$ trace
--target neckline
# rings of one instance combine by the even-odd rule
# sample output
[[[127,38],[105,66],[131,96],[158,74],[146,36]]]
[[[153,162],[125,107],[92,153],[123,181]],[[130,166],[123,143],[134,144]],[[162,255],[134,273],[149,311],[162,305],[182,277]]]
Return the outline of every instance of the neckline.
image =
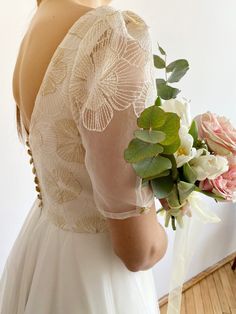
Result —
[[[74,27],[80,22],[80,20],[90,14],[100,10],[104,8],[108,8],[114,9],[112,6],[108,5],[103,5],[96,8],[92,8],[82,15],[76,20],[65,34],[63,38],[59,43],[56,48],[51,58],[45,71],[44,75],[35,98],[33,109],[30,118],[29,126],[29,130],[27,130],[23,123],[23,119],[22,121],[22,125],[26,134],[26,141],[30,142],[29,141],[31,136],[32,128],[32,124],[36,110],[38,102],[39,102],[38,99],[39,97],[48,73],[57,54],[60,47]]]

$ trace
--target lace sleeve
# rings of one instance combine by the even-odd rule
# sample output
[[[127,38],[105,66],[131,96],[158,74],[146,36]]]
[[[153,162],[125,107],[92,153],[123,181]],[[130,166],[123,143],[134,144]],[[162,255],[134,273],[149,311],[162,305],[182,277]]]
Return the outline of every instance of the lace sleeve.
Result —
[[[97,208],[106,218],[122,219],[147,213],[154,205],[154,197],[150,187],[141,185],[141,179],[136,174],[131,164],[127,163],[124,158],[124,151],[133,137],[133,133],[137,128],[137,118],[146,107],[153,104],[156,93],[153,72],[153,65],[152,46],[147,24],[137,15],[130,11],[115,11],[99,20],[94,24],[80,43],[71,76],[69,91],[73,116],[77,125],[86,152],[85,157],[85,164],[91,179],[94,194],[94,198]]]

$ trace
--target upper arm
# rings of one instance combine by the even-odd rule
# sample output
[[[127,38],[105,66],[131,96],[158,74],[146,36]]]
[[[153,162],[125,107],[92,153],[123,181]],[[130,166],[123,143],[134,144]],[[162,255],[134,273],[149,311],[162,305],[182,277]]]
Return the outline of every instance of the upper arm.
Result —
[[[134,132],[137,128],[137,117],[148,105],[152,105],[156,96],[153,77],[153,58],[150,39],[147,24],[131,11],[130,15],[117,11],[114,15],[110,15],[94,24],[82,40],[77,55],[72,71],[69,89],[72,113],[78,128],[85,151],[85,164],[92,183],[94,200],[100,213],[107,218],[115,251],[130,269],[137,269],[142,265],[147,265],[149,257],[154,253],[156,260],[161,249],[160,243],[163,239],[163,232],[157,220],[153,193],[150,186],[142,186],[142,179],[137,176],[131,164],[124,159],[124,151],[134,136]]]

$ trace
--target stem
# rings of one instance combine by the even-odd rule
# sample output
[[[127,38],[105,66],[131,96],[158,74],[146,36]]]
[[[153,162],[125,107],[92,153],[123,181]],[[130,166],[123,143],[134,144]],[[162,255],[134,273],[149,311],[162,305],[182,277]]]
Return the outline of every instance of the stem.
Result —
[[[167,62],[167,56],[165,54],[165,75],[166,83],[168,79],[167,76],[166,66]]]

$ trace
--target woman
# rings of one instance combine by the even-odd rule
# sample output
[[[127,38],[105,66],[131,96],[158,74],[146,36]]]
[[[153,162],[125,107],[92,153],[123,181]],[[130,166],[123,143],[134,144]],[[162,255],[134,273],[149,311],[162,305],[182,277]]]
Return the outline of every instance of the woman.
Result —
[[[22,41],[13,76],[13,92],[17,107],[18,132],[26,146],[32,168],[37,196],[8,257],[0,283],[0,314],[124,314],[150,314],[159,313],[152,268],[165,254],[167,247],[167,235],[157,219],[153,194],[149,186],[144,187],[129,163],[125,162],[123,153],[137,128],[137,118],[145,106],[152,104],[155,98],[151,41],[147,25],[141,17],[131,11],[121,11],[109,5],[110,1],[96,1],[44,0],[38,3],[38,8]]]

